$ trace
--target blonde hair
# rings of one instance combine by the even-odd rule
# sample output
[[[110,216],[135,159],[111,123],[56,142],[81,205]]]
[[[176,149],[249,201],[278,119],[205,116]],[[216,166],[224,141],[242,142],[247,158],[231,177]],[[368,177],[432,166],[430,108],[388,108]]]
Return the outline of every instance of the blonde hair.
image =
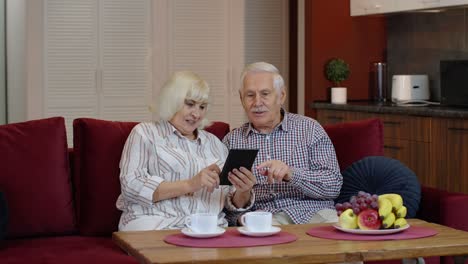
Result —
[[[286,89],[284,82],[284,80],[279,71],[275,66],[269,63],[265,62],[256,62],[251,64],[250,64],[245,67],[241,75],[241,85],[240,92],[242,92],[244,87],[244,80],[247,74],[253,72],[265,72],[272,73],[273,75],[273,86],[280,95],[282,89]]]
[[[196,74],[190,71],[176,71],[171,76],[163,86],[160,92],[158,105],[159,107],[159,115],[162,120],[170,120],[177,112],[181,110],[186,100],[192,100],[198,103],[203,103],[207,104],[207,109],[208,111],[210,89],[208,83]],[[201,123],[200,129],[201,128],[208,124],[208,120],[204,118]]]

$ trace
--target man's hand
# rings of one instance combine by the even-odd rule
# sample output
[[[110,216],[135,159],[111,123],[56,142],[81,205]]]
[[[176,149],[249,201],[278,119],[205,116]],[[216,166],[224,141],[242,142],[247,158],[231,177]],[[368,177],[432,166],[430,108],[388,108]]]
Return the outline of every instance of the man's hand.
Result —
[[[260,174],[268,177],[268,183],[273,183],[275,182],[279,183],[283,181],[288,182],[291,180],[292,176],[292,172],[287,164],[279,160],[270,160],[262,163],[257,166],[257,171],[258,169]]]
[[[228,173],[228,178],[231,183],[235,186],[236,190],[236,192],[240,192],[242,193],[247,192],[251,192],[250,191],[256,183],[256,179],[252,172],[249,170],[243,167],[242,166],[239,170],[235,169],[231,172]]]
[[[237,208],[244,208],[248,203],[251,197],[251,191],[253,187],[256,183],[256,179],[251,171],[243,167],[242,166],[239,170],[235,169],[228,173],[228,179],[233,185],[236,189],[233,197],[232,202]]]

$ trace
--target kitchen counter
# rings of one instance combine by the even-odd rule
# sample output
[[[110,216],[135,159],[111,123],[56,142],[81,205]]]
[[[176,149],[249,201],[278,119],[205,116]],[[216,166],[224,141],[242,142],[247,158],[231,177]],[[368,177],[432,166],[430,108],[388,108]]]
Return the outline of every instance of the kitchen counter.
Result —
[[[384,140],[384,156],[399,160],[416,174],[421,184],[432,187],[440,188],[448,191],[468,193],[468,167],[465,163],[468,159],[468,108],[464,108],[441,106],[432,106],[410,107],[400,106],[390,103],[379,103],[368,101],[351,101],[346,104],[340,105],[327,102],[315,102],[308,106],[316,110],[316,120],[323,125],[357,121],[372,118],[378,118],[382,121]]]
[[[347,111],[353,111],[373,113],[392,114],[400,114],[418,116],[453,118],[468,119],[468,107],[453,107],[433,105],[427,106],[399,106],[391,102],[379,103],[368,101],[350,101],[346,104],[332,104],[329,102],[324,102],[319,101],[310,103],[309,107],[316,109],[338,110]]]

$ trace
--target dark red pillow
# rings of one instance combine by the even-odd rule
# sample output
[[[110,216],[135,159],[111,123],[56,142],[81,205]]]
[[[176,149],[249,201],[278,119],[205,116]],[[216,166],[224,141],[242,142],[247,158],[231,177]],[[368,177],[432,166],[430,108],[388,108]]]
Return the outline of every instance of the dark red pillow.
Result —
[[[223,140],[224,136],[230,132],[230,127],[228,123],[223,122],[215,121],[217,122],[213,122],[208,126],[203,129],[213,134],[219,138],[221,140]]]
[[[355,121],[351,122],[327,125],[324,125],[324,128],[331,140],[334,146],[339,164],[342,171],[356,161],[368,156],[384,156],[383,141],[383,127],[381,119],[366,119],[368,120]]]
[[[8,202],[9,214],[7,233],[8,238],[32,236],[67,234],[75,231],[73,204],[69,172],[66,132],[64,118],[60,117],[51,118],[10,124],[0,126],[0,188]]]
[[[74,120],[73,124],[74,142],[74,179],[78,226],[79,232],[83,235],[109,235],[118,229],[118,224],[121,213],[116,207],[116,201],[121,191],[119,176],[119,163],[124,145],[129,134],[132,129],[137,123],[135,122],[118,122],[86,118],[79,118]]]

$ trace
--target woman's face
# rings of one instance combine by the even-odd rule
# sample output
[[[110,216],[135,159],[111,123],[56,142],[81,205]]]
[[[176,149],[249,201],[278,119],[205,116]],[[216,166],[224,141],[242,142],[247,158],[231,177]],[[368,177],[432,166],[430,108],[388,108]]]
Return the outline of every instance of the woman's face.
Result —
[[[194,139],[195,137],[194,131],[199,127],[206,114],[207,104],[194,101],[194,100],[185,99],[183,106],[169,121],[182,135],[190,139]]]

